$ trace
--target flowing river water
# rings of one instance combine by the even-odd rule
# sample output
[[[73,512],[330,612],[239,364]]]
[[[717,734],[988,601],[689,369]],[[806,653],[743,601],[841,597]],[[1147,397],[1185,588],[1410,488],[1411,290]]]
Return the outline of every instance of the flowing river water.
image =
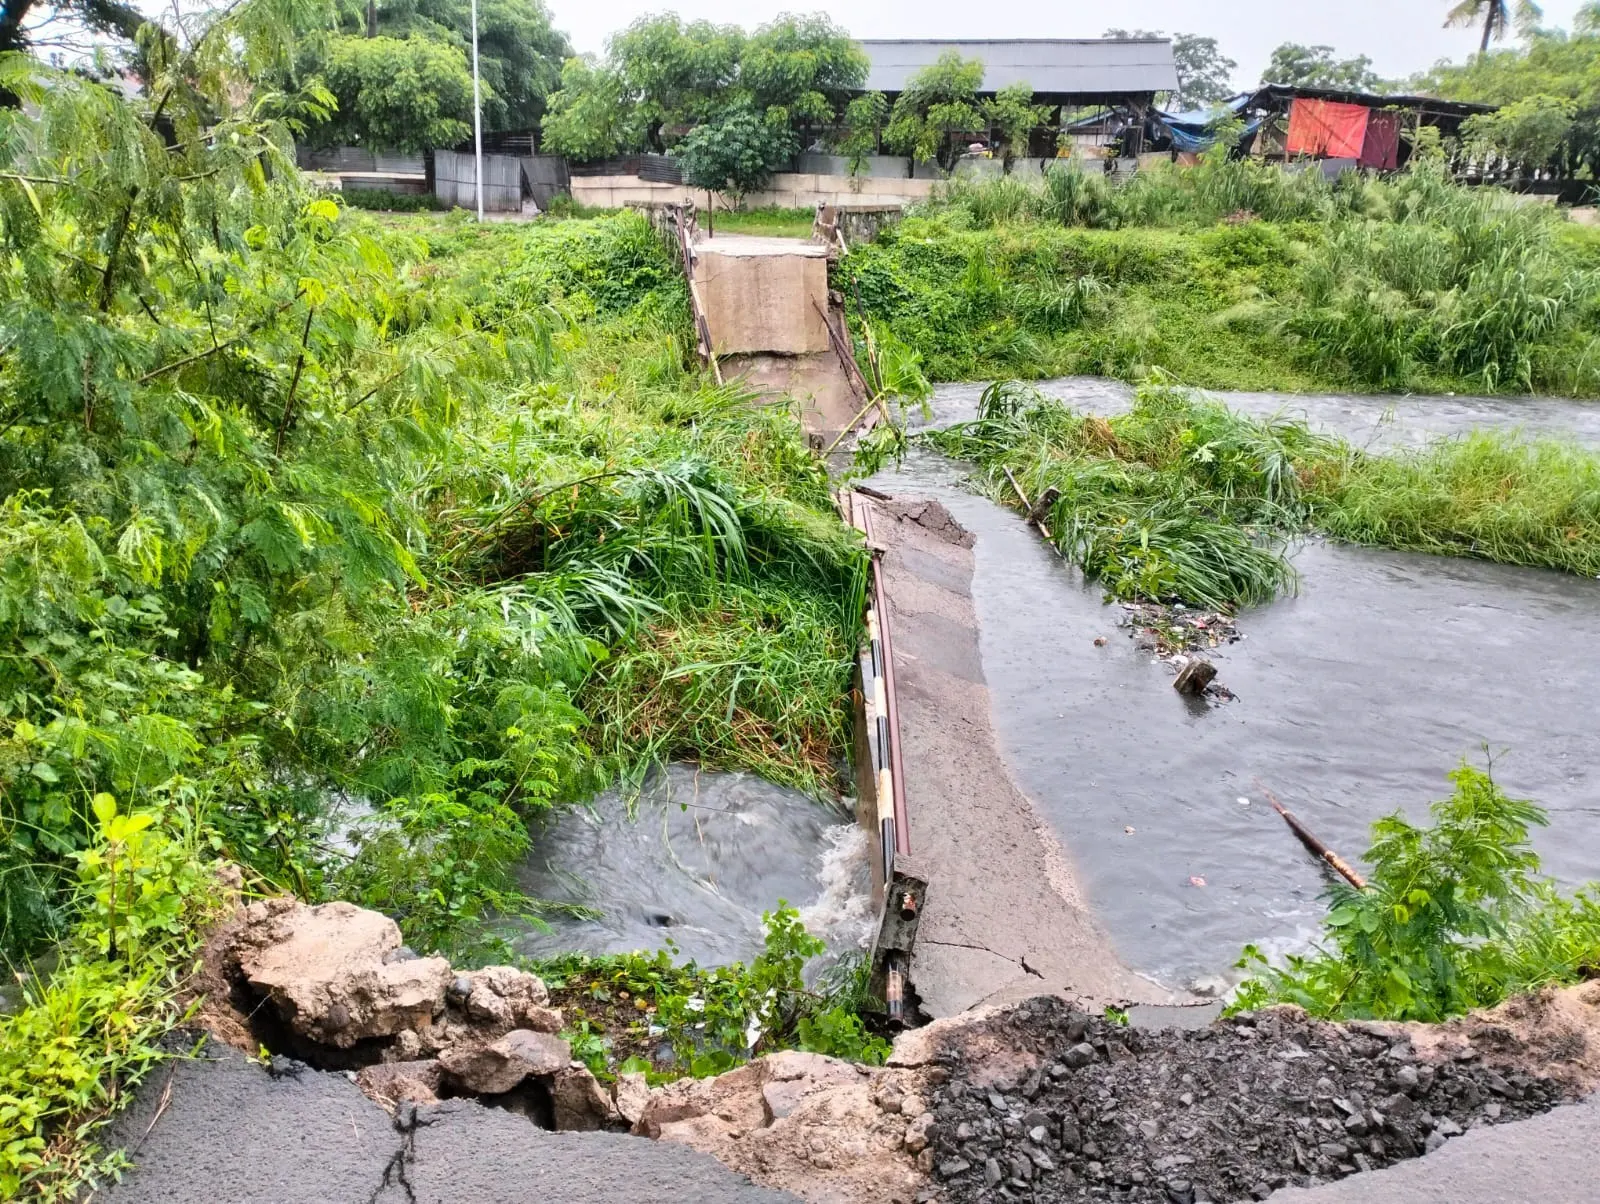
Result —
[[[1450,788],[1444,775],[1463,758],[1495,753],[1495,774],[1507,788],[1548,808],[1551,826],[1535,836],[1547,870],[1569,885],[1600,876],[1600,772],[1594,762],[1594,701],[1600,685],[1600,582],[1538,570],[1308,541],[1294,549],[1300,593],[1241,615],[1242,641],[1212,653],[1235,702],[1188,701],[1171,689],[1171,670],[1116,629],[1123,612],[1051,551],[1008,510],[961,489],[962,465],[916,448],[903,465],[872,481],[884,491],[938,496],[977,537],[974,594],[997,729],[1018,782],[1041,806],[1074,856],[1089,896],[1127,964],[1170,986],[1217,984],[1247,941],[1278,950],[1304,944],[1322,916],[1323,871],[1300,848],[1265,801],[1264,784],[1347,857],[1363,852],[1371,820],[1398,807],[1415,817]],[[1358,442],[1402,444],[1491,424],[1571,437],[1600,447],[1600,405],[1558,402],[1253,395],[1222,396],[1231,406],[1260,415],[1283,411]],[[1112,381],[1042,381],[1039,388],[1078,407],[1106,414],[1125,408],[1131,394]],[[935,394],[933,426],[973,417],[982,386],[956,385]]]
[[[1221,985],[1246,941],[1275,951],[1303,945],[1320,921],[1325,878],[1265,802],[1264,784],[1347,857],[1364,851],[1370,821],[1398,807],[1419,818],[1461,758],[1495,753],[1495,774],[1506,787],[1547,807],[1552,823],[1535,837],[1547,870],[1569,885],[1600,876],[1600,772],[1594,764],[1595,703],[1600,684],[1600,583],[1550,572],[1308,541],[1294,549],[1300,593],[1241,615],[1242,641],[1213,653],[1233,703],[1194,703],[1171,690],[1171,671],[1116,628],[1122,614],[1007,510],[962,488],[963,465],[915,447],[903,465],[872,480],[886,492],[937,496],[977,538],[973,593],[980,621],[983,664],[1005,753],[1020,784],[1039,804],[1074,857],[1089,897],[1127,964],[1167,985]],[[521,883],[534,896],[594,907],[595,918],[558,920],[518,942],[526,954],[676,947],[706,965],[748,958],[760,949],[760,913],[786,898],[839,947],[859,946],[870,929],[861,834],[842,813],[754,777],[673,767],[649,784],[631,808],[616,792],[558,817],[540,833]],[[1283,412],[1365,445],[1398,446],[1488,425],[1570,437],[1600,448],[1600,405],[1556,401],[1229,394],[1221,399],[1256,416]],[[1108,414],[1126,408],[1132,394],[1116,382],[1071,378],[1038,386],[1077,407]],[[933,426],[973,417],[982,385],[942,386],[933,400]]]

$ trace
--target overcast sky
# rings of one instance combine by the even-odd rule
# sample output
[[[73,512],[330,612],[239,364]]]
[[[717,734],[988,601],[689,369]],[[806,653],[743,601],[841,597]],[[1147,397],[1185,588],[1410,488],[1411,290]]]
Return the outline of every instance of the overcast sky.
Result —
[[[1108,26],[1216,36],[1224,53],[1239,63],[1234,82],[1240,87],[1257,82],[1273,48],[1286,41],[1332,45],[1342,58],[1366,53],[1383,78],[1403,78],[1444,58],[1460,60],[1478,48],[1478,33],[1441,27],[1452,0],[1341,0],[1312,4],[1297,0],[1117,0],[1113,4],[1032,0],[813,0],[677,0],[547,0],[561,29],[570,34],[579,52],[602,51],[606,37],[646,12],[675,11],[687,19],[701,18],[753,28],[782,11],[825,11],[858,38],[947,37],[1099,37]],[[1548,0],[1543,6],[1547,25],[1568,26],[1582,0]]]

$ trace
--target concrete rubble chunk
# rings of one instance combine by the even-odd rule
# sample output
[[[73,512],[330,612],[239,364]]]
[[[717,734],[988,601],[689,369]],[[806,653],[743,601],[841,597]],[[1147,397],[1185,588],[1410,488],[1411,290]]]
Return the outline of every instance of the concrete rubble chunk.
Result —
[[[442,1078],[442,1068],[436,1059],[379,1063],[362,1069],[357,1076],[357,1083],[363,1093],[373,1100],[391,1107],[404,1103],[425,1104],[437,1102]]]
[[[489,1045],[475,1048],[454,1047],[441,1052],[439,1061],[448,1082],[457,1089],[486,1094],[502,1094],[511,1090],[529,1077],[553,1076],[568,1068],[571,1057],[568,1042],[549,1034],[520,1029],[511,1032]]]
[[[560,1015],[547,1007],[549,996],[544,983],[536,975],[508,966],[491,966],[461,975],[466,987],[462,1007],[469,1019],[482,1025],[502,1026],[506,1032],[515,1027],[545,1032],[560,1031]],[[555,1028],[547,1027],[554,1016]]]
[[[385,916],[342,901],[309,907],[291,900],[273,900],[249,906],[233,948],[239,969],[252,988],[269,999],[281,1019],[299,1036],[338,1048],[348,1048],[365,1039],[390,1036],[428,1024],[443,1007],[451,974],[449,964],[440,957],[387,961],[385,957],[403,945],[397,923]]]
[[[589,1070],[581,1065],[574,1064],[556,1073],[551,1085],[555,1126],[558,1131],[595,1131],[607,1128],[621,1118],[610,1097]]]
[[[650,1090],[644,1073],[626,1073],[618,1076],[614,1089],[614,1106],[620,1117],[631,1126],[638,1123],[650,1099]]]

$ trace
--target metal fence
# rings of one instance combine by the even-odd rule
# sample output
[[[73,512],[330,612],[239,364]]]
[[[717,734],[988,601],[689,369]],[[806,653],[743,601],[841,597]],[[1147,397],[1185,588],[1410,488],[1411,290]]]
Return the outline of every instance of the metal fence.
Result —
[[[477,204],[475,160],[473,155],[440,150],[434,153],[434,193],[447,206],[475,209]],[[517,212],[523,208],[522,164],[515,156],[483,155],[484,176],[483,205],[486,212]]]

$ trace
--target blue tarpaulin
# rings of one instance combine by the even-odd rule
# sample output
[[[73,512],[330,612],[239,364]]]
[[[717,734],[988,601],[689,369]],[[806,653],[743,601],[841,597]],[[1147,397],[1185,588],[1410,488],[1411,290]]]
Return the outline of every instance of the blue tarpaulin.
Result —
[[[1201,152],[1210,148],[1216,141],[1213,127],[1219,116],[1228,113],[1238,114],[1251,100],[1251,94],[1239,94],[1211,108],[1174,112],[1152,110],[1151,115],[1159,130],[1169,136],[1173,147],[1180,152]],[[1253,135],[1261,124],[1258,119],[1247,124],[1244,130],[1245,135]]]

